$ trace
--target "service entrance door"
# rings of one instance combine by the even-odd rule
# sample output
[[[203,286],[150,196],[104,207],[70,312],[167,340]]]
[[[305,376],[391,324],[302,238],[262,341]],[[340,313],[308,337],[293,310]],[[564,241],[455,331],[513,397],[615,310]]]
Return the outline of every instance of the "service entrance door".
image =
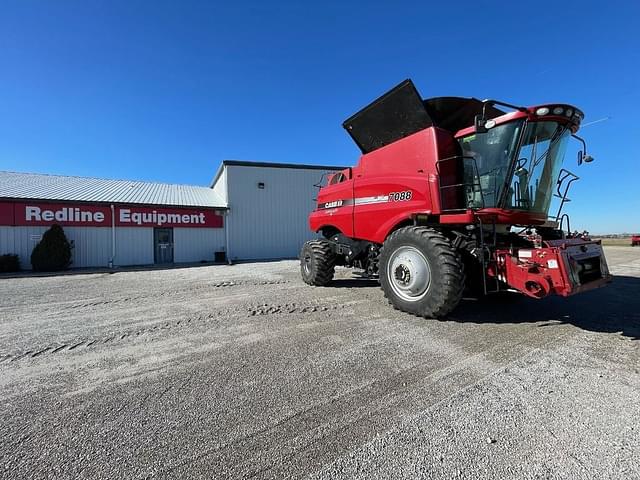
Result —
[[[173,228],[154,228],[154,260],[156,264],[164,264],[173,263]]]

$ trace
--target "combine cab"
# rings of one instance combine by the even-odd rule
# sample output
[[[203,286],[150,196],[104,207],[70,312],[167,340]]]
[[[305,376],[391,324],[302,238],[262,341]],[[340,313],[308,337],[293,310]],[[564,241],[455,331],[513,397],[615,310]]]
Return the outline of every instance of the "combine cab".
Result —
[[[306,284],[324,286],[331,282],[336,264],[362,269],[368,277],[377,277],[386,296],[397,309],[424,317],[445,317],[459,302],[465,289],[484,294],[514,289],[535,299],[553,295],[567,296],[602,286],[611,280],[600,242],[563,233],[563,223],[570,232],[568,215],[561,213],[570,185],[579,177],[561,167],[565,151],[572,135],[584,145],[577,163],[590,162],[584,141],[576,135],[584,114],[572,105],[558,104],[520,107],[493,100],[482,101],[471,98],[445,97],[422,100],[410,79],[405,81],[344,122],[343,126],[363,153],[357,165],[332,175],[319,191],[317,208],[310,216],[310,228],[323,237],[306,243],[301,251],[301,274]],[[553,195],[559,197],[560,210],[550,220],[548,215]]]

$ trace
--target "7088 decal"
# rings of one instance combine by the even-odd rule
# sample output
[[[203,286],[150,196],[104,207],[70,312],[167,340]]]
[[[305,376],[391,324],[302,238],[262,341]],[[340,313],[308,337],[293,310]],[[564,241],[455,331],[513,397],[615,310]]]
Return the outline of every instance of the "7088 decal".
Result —
[[[411,200],[412,196],[412,191],[410,190],[406,190],[408,191],[394,192],[389,193],[388,197],[388,201],[390,202],[407,201]]]

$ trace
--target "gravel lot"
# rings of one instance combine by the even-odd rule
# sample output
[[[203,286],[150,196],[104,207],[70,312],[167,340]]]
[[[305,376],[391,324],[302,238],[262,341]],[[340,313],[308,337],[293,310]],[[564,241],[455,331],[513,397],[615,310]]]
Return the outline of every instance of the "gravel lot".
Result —
[[[7,478],[490,478],[640,478],[640,248],[612,247],[605,250],[616,282],[607,288],[570,298],[536,301],[514,296],[464,302],[447,321],[421,320],[393,310],[386,303],[376,283],[352,280],[344,269],[331,288],[311,288],[300,282],[296,261],[144,271],[0,279],[0,477]]]

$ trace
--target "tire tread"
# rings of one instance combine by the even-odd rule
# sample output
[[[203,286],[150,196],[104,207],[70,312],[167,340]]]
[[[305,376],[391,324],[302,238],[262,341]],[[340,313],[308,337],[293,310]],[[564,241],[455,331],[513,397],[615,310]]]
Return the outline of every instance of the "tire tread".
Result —
[[[329,284],[333,278],[335,271],[335,267],[336,259],[330,244],[326,239],[317,239],[306,242],[302,249],[300,257],[301,263],[301,271],[304,282],[313,286],[325,286]],[[311,250],[314,260],[309,277],[306,277],[303,269],[304,250],[308,248]]]
[[[410,226],[396,230],[388,237],[380,251],[380,257],[382,261],[389,245],[405,237],[416,239],[423,244],[425,249],[430,249],[439,260],[439,277],[433,286],[434,290],[428,297],[428,305],[420,310],[402,308],[395,300],[393,290],[384,287],[386,282],[382,282],[383,292],[388,301],[395,309],[406,311],[415,315],[427,318],[440,318],[449,314],[458,304],[462,298],[465,281],[464,266],[461,256],[452,246],[448,239],[440,232],[432,228],[421,226]],[[386,274],[381,265],[381,277]]]

